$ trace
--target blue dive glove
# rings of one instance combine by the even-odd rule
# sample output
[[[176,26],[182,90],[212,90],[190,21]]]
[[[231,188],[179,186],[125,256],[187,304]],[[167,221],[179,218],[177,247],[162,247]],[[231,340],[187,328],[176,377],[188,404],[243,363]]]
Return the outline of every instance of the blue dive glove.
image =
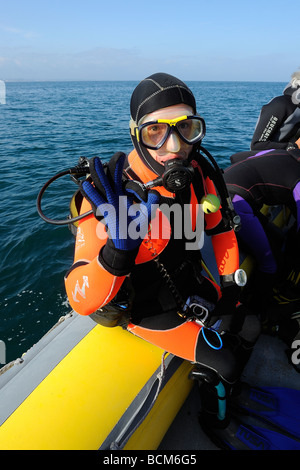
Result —
[[[153,206],[159,203],[160,196],[158,192],[154,191],[146,191],[139,183],[132,181],[123,182],[122,176],[125,159],[125,153],[117,152],[109,162],[106,173],[99,157],[93,158],[90,163],[90,172],[94,185],[87,180],[83,182],[81,186],[84,196],[88,199],[92,206],[95,215],[98,220],[104,218],[109,232],[109,239],[117,250],[128,251],[135,250],[139,247],[146,235],[151,217],[155,215],[155,211]],[[134,199],[140,201],[134,205]],[[107,244],[111,247],[111,243]]]

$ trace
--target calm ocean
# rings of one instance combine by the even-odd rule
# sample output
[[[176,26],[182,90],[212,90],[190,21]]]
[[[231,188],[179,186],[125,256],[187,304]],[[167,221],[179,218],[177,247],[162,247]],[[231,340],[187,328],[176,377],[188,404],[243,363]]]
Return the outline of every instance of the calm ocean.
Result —
[[[56,173],[71,166],[76,165],[80,156],[90,157],[98,155],[107,160],[116,151],[130,152],[131,144],[128,128],[130,96],[137,82],[7,82],[6,87],[6,104],[0,104],[0,137],[1,174],[0,185],[2,211],[0,261],[0,339],[6,344],[6,362],[16,359],[24,353],[64,315],[70,311],[65,292],[63,278],[66,271],[72,263],[74,239],[67,227],[59,227],[47,224],[39,218],[36,209],[36,197],[43,184]],[[207,131],[203,144],[223,167],[228,166],[230,154],[249,149],[250,142],[261,106],[283,91],[285,83],[239,82],[188,82],[196,97],[199,111],[206,121]],[[53,184],[43,200],[43,209],[49,217],[63,218],[67,216],[70,197],[77,188],[67,175]]]

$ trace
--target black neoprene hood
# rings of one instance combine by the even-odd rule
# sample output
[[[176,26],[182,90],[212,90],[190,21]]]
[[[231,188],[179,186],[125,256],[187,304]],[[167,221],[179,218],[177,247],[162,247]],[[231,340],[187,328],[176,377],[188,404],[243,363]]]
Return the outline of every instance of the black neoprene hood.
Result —
[[[191,107],[196,114],[196,102],[192,92],[185,83],[175,77],[165,73],[156,73],[146,78],[139,83],[133,92],[130,105],[131,117],[137,125],[142,117],[159,109],[179,104],[185,104]],[[135,134],[131,133],[131,138],[140,158],[148,168],[158,175],[162,175],[164,170],[164,166],[155,161],[147,149],[137,139]]]
[[[165,73],[157,73],[148,77],[141,81],[132,94],[130,106],[131,116],[134,121],[138,123],[142,117],[161,108],[163,108],[183,103],[192,107],[195,114],[196,111],[196,102],[193,94],[186,84],[177,78]]]

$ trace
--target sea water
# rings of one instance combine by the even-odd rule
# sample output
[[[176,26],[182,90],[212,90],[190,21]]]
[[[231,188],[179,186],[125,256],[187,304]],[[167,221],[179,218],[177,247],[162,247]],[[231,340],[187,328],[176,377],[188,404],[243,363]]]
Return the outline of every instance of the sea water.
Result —
[[[64,315],[70,310],[64,287],[64,274],[72,264],[74,245],[74,238],[68,228],[46,224],[39,216],[36,209],[36,199],[39,191],[46,181],[55,174],[77,164],[79,156],[92,157],[97,155],[107,161],[116,151],[130,152],[132,146],[128,129],[130,96],[137,82],[6,82],[0,105],[0,192],[1,196],[0,291],[0,339],[3,351],[0,360],[8,362],[22,355]],[[248,149],[261,106],[283,91],[285,83],[243,82],[194,82],[187,82],[194,93],[198,104],[198,111],[206,120],[207,132],[202,144],[212,153],[222,168],[230,165],[230,154]],[[63,219],[68,215],[70,198],[77,188],[68,175],[54,182],[46,193],[41,207],[48,217]]]

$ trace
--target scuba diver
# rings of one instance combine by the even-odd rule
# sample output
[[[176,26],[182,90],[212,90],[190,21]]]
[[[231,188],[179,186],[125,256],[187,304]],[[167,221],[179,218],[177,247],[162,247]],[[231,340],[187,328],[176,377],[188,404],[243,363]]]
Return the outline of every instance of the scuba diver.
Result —
[[[241,441],[238,434],[239,424],[226,405],[236,394],[241,374],[250,356],[260,331],[260,325],[256,316],[238,301],[241,287],[245,284],[244,272],[239,269],[239,253],[235,230],[234,212],[224,182],[217,168],[203,156],[209,154],[201,145],[205,132],[205,122],[197,112],[195,97],[186,84],[175,77],[164,73],[156,73],[141,81],[133,92],[130,105],[131,116],[130,129],[134,149],[127,155],[117,152],[105,166],[97,156],[89,161],[89,175],[79,186],[83,196],[80,212],[87,215],[79,221],[76,238],[74,262],[65,276],[65,285],[69,301],[74,311],[82,315],[88,315],[104,326],[120,326],[135,335],[161,348],[194,364],[191,378],[199,381],[201,401],[201,424],[208,434],[221,446],[236,448],[249,448],[247,443]],[[219,283],[210,275],[203,258],[203,232],[205,232],[204,245],[211,239]],[[264,442],[266,438],[248,426],[248,432]]]
[[[256,261],[257,269],[254,276],[250,279],[243,295],[243,301],[254,310],[259,311],[266,332],[276,332],[290,347],[294,341],[300,339],[300,315],[296,313],[300,305],[299,265],[300,257],[299,247],[300,211],[300,149],[289,150],[281,149],[258,152],[253,151],[236,153],[231,157],[232,165],[224,171],[224,178],[236,212],[241,217],[241,228],[238,234],[238,239],[253,256]],[[294,221],[285,236],[280,229],[276,228],[261,212],[263,205],[273,206],[283,205],[290,210]],[[286,352],[291,357],[292,349]],[[295,369],[300,371],[299,366],[294,365]]]
[[[195,98],[186,84],[174,77],[163,73],[157,73],[143,80],[133,92],[130,105],[131,115],[130,127],[134,150],[127,156],[120,152],[114,155],[105,169],[99,158],[95,157],[90,163],[90,178],[80,185],[84,197],[81,209],[83,213],[92,207],[94,213],[78,223],[74,262],[64,279],[71,307],[81,315],[92,315],[101,323],[103,315],[119,313],[128,331],[178,356],[216,372],[226,388],[238,380],[259,333],[259,325],[242,305],[236,308],[239,291],[239,253],[234,229],[223,217],[213,180],[217,179],[214,170],[204,157],[200,155],[199,148],[205,132],[205,121],[197,114]],[[186,230],[187,224],[196,232],[198,223],[211,238],[220,277],[220,287],[203,274],[201,252],[193,245],[190,251]],[[173,206],[189,209],[180,227],[170,211]],[[161,187],[158,180],[164,179],[166,172],[170,177],[166,179],[172,188]],[[130,212],[137,205],[142,216],[134,218]],[[201,218],[200,203],[205,213]],[[166,236],[159,235],[162,227]],[[172,164],[177,166],[172,173]],[[161,227],[155,227],[161,221]]]
[[[300,148],[300,71],[297,71],[291,75],[291,80],[284,90],[282,95],[274,98],[262,107],[251,142],[250,149],[253,150],[276,149],[296,149]]]

